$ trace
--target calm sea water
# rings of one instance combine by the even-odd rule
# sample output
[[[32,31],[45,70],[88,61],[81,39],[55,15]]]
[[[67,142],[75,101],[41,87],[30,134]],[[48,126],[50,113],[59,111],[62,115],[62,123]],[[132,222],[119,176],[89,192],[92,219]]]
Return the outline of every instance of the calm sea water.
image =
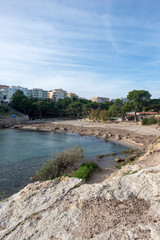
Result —
[[[117,152],[117,153],[127,149],[126,147],[116,144],[109,142],[105,142],[103,139],[92,136],[79,136],[78,134],[64,133],[39,132],[33,131],[26,131],[10,129],[1,129],[0,132],[0,194],[5,191],[6,197],[18,191],[30,182],[29,177],[33,175],[38,171],[45,161],[46,161],[53,155],[57,153],[65,150],[66,148],[73,147],[76,145],[80,146],[84,148],[84,154],[85,158],[94,159],[97,154],[104,154]],[[105,158],[101,164],[107,166],[111,166],[114,162],[113,158]]]

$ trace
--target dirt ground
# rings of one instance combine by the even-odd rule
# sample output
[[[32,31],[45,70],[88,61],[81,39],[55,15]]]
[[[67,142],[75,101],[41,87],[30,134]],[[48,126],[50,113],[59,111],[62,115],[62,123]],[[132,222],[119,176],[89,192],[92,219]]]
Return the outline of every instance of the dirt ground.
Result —
[[[122,130],[123,130],[136,133],[139,134],[145,135],[149,135],[160,136],[160,127],[156,126],[158,125],[145,126],[141,125],[138,123],[129,122],[111,123],[100,123],[88,122],[77,120],[68,120],[64,121],[57,121],[53,123],[56,123],[68,125],[71,125],[81,127],[99,128],[103,128],[108,130],[109,129],[116,129],[117,131]]]

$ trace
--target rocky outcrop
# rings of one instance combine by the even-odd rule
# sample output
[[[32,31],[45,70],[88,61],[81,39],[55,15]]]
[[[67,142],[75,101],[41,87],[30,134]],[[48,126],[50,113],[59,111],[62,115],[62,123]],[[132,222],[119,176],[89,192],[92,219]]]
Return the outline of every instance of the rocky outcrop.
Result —
[[[58,178],[52,181],[48,181],[41,183],[37,182],[29,185],[16,194],[12,196],[7,200],[0,203],[0,239],[24,239],[26,236],[26,239],[31,239],[30,236],[31,232],[35,230],[35,219],[37,223],[43,218],[39,217],[47,213],[52,212],[53,209],[58,207],[61,203],[64,198],[73,188],[78,187],[82,183],[82,179],[70,178],[65,178],[61,177],[63,178]],[[29,230],[23,230],[24,235],[20,236],[19,228],[24,227],[26,223],[30,223],[26,225]],[[38,238],[39,234],[43,237],[43,232],[42,235],[39,231],[38,235],[33,233],[34,239],[51,239],[49,238]],[[38,228],[40,227],[42,231],[44,230],[42,226],[36,224]],[[44,226],[47,224],[41,222]],[[45,233],[49,236],[51,233]]]
[[[106,180],[102,183],[93,185],[83,184],[82,180],[65,177],[41,183],[37,182],[29,185],[5,201],[0,203],[0,239],[13,240],[13,239],[24,240],[73,240],[96,239],[113,240],[134,240],[138,239],[149,240],[151,239],[156,240],[160,240],[160,166],[145,168],[143,170],[126,172],[120,176],[112,176],[111,180]]]

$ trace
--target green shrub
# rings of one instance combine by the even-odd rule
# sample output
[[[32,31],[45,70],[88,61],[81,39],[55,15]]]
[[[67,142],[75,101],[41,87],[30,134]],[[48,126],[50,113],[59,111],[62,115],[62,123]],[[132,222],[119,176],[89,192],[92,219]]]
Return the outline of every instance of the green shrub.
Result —
[[[153,116],[149,118],[148,121],[148,125],[156,124],[157,123],[157,119]]]
[[[78,162],[83,156],[83,149],[77,146],[75,146],[74,149],[68,149],[64,152],[56,154],[56,156],[55,157],[50,159],[49,161],[44,164],[40,170],[37,175],[38,180],[43,181],[47,180],[51,180],[60,176],[63,174],[64,174],[65,170],[66,169],[71,166]]]
[[[95,169],[99,167],[98,166],[96,163],[92,162],[87,162],[85,163],[84,163],[77,169],[73,175],[73,177],[78,178],[80,178],[84,180],[87,180],[88,178]]]
[[[144,118],[142,121],[142,125],[152,125],[157,123],[157,119],[153,116],[149,118]]]
[[[7,199],[6,194],[5,192],[0,192],[0,200],[1,202],[6,200]]]
[[[142,121],[142,125],[148,125],[148,119],[147,118],[143,118]]]

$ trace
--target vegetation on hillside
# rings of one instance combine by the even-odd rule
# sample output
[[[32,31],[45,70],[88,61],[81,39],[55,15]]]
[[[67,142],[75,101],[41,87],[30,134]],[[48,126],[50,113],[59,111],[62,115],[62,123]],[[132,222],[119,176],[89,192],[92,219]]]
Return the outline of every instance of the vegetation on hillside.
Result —
[[[12,115],[16,113],[15,112],[14,109],[12,109],[7,106],[0,106],[0,118],[3,118],[4,116],[4,118]],[[17,116],[17,111],[16,114]],[[18,115],[20,114],[19,112]]]
[[[1,106],[0,107],[0,115],[7,115],[9,113],[9,109],[7,107]]]

